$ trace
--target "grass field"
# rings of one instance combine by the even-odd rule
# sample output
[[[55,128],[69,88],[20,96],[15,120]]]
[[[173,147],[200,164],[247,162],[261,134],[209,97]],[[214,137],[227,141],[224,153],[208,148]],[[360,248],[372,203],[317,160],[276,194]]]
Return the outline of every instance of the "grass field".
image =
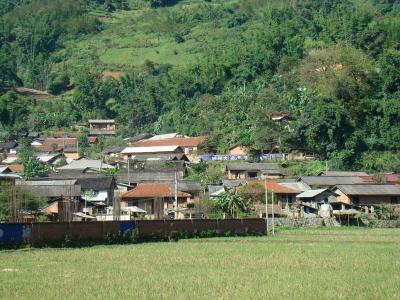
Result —
[[[198,239],[167,243],[151,243],[115,246],[101,246],[77,249],[25,249],[0,252],[0,299],[88,299],[92,298],[129,299],[262,299],[271,298],[323,299],[400,299],[400,231],[392,229],[304,229],[279,231],[275,236],[263,237]]]

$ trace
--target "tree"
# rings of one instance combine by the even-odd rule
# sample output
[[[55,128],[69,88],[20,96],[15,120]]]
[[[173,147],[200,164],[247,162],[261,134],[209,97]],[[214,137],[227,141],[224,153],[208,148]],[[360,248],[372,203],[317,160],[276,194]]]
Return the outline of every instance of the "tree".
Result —
[[[383,90],[385,94],[393,94],[400,91],[400,51],[396,50],[387,50],[382,56],[380,60],[380,64],[382,69],[382,77],[384,82],[383,85]]]
[[[47,176],[49,171],[49,167],[38,159],[34,157],[32,157],[25,163],[24,164],[24,177],[27,178],[41,177],[45,177]]]
[[[244,212],[242,213],[248,212],[249,208],[249,202],[245,200],[237,193],[233,193],[229,191],[229,190],[225,188],[225,192],[221,195],[220,195],[216,201],[217,207],[227,214],[233,218],[238,218],[240,212]]]

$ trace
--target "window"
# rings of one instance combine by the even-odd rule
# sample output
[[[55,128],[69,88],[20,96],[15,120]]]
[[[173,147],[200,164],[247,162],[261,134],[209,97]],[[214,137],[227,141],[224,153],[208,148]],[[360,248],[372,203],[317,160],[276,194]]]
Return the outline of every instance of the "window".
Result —
[[[258,177],[258,173],[256,172],[248,172],[248,177],[251,178],[257,178]]]
[[[353,199],[353,203],[355,204],[359,204],[360,203],[359,196],[354,196]]]

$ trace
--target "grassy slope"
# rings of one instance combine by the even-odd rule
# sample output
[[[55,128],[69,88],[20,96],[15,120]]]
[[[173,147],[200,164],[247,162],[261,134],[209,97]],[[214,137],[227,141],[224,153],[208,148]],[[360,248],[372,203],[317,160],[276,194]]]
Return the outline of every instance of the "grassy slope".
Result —
[[[79,249],[51,249],[6,251],[0,252],[0,294],[3,299],[39,298],[88,299],[92,298],[171,299],[205,298],[234,299],[252,298],[259,299],[268,297],[314,299],[400,299],[400,260],[397,253],[400,243],[400,230],[384,229],[379,230],[361,229],[307,229],[282,231],[274,237],[246,238],[223,238],[192,240],[183,240],[177,243],[155,243],[119,246],[103,246]]]
[[[104,31],[84,39],[76,43],[70,43],[65,50],[72,54],[70,62],[74,64],[86,61],[94,55],[98,57],[100,63],[110,70],[125,70],[132,67],[142,66],[147,59],[157,63],[178,66],[188,66],[203,56],[205,49],[217,45],[222,45],[229,39],[233,39],[236,29],[226,28],[226,19],[222,18],[216,24],[209,21],[190,21],[177,24],[171,20],[174,13],[187,11],[189,15],[200,5],[204,5],[204,0],[190,0],[181,2],[173,7],[163,8],[157,10],[146,8],[128,11],[120,11],[103,17]],[[174,36],[176,32],[188,31],[184,43],[176,43]],[[219,1],[213,1],[211,5],[228,7],[237,1]]]

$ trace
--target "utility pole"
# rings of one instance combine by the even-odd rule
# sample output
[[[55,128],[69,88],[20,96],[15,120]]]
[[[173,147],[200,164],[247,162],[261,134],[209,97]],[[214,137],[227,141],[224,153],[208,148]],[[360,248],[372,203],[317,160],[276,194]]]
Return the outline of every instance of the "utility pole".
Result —
[[[267,234],[269,229],[268,220],[268,194],[267,185],[267,181],[268,180],[264,179],[265,191],[265,211],[266,217],[265,217],[267,229]]]
[[[128,155],[127,163],[128,167],[128,183],[129,187],[131,185],[130,176],[130,155]]]
[[[175,219],[179,218],[178,217],[178,194],[177,196],[178,189],[177,174],[175,171]]]

